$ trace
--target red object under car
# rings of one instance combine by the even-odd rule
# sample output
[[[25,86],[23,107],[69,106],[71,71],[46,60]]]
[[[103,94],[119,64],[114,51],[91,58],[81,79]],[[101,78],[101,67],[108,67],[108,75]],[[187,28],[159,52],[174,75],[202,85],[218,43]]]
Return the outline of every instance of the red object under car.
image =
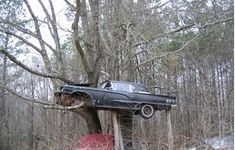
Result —
[[[80,138],[79,143],[79,149],[77,150],[112,150],[113,148],[113,137],[112,135],[104,134],[90,134],[92,135],[87,135]]]

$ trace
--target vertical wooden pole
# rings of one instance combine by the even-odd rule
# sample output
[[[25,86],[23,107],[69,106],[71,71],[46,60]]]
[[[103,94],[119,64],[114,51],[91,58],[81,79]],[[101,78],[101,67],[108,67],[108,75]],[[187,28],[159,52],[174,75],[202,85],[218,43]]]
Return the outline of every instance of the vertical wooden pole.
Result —
[[[120,119],[121,118],[117,117],[118,126],[119,134],[119,138],[120,150],[124,150],[123,138],[122,133],[121,127],[120,124]]]
[[[120,144],[119,139],[119,135],[118,126],[117,117],[117,113],[114,111],[112,111],[112,118],[114,133],[114,150],[119,150],[120,148],[119,142]]]
[[[113,111],[112,112],[112,118],[114,133],[114,145],[115,143],[114,148],[114,150],[124,150],[122,136],[120,125],[120,120],[118,120],[117,112]]]
[[[171,121],[171,109],[167,110],[166,109],[167,121],[167,125],[168,139],[168,150],[173,150],[174,141],[173,140],[172,126]]]

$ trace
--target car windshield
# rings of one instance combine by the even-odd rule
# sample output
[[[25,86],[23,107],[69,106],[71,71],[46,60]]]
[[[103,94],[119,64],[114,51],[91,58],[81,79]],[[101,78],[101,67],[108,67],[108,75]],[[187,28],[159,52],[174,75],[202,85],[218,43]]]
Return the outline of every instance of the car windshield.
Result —
[[[142,92],[149,93],[148,89],[144,86],[140,84],[136,84],[124,83],[116,83],[114,82],[112,83],[113,89],[114,90],[129,92]]]

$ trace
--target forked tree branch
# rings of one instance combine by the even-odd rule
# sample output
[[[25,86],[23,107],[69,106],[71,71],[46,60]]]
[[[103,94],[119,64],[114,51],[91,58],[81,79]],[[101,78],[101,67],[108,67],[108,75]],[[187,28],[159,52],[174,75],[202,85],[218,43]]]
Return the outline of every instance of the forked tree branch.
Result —
[[[14,23],[4,19],[0,18],[0,23],[5,23],[20,31],[24,34],[26,34],[35,38],[38,39],[39,37],[38,35],[26,28],[22,27],[17,23]],[[10,34],[11,35],[12,35],[20,40],[24,42],[25,38],[24,38],[20,36],[15,33],[8,31],[3,30],[5,29],[1,29],[0,28],[1,32]],[[49,43],[42,39],[41,40],[52,52],[56,54],[56,52],[55,48],[52,47]],[[27,45],[34,45],[33,43],[27,44],[29,43],[26,43]],[[46,22],[42,21],[40,21],[44,23]],[[35,50],[37,50],[36,48]],[[20,37],[22,38],[19,38]],[[41,52],[41,49],[40,50]]]
[[[31,47],[39,53],[42,54],[41,49],[39,48],[35,45],[30,42],[26,39],[21,36],[14,33],[15,32],[5,31],[4,29],[0,29],[0,32],[11,35],[17,38],[23,42],[27,45]]]
[[[91,72],[91,68],[89,63],[87,59],[84,51],[82,47],[81,47],[79,35],[78,26],[80,14],[81,8],[81,4],[80,0],[76,0],[76,11],[74,21],[72,25],[73,34],[73,38],[76,50],[77,50],[81,57],[84,68],[87,73]]]

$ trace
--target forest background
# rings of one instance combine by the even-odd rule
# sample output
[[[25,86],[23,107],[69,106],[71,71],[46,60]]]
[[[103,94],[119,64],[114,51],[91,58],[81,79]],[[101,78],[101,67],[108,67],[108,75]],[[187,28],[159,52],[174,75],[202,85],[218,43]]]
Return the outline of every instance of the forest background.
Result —
[[[176,95],[178,106],[172,110],[171,116],[174,142],[174,149],[194,147],[201,145],[204,139],[217,136],[221,138],[234,133],[234,24],[233,20],[234,14],[234,0],[171,0],[167,1],[153,0],[149,1],[135,0],[103,0],[99,1],[89,0],[44,0],[0,0],[0,114],[0,150],[19,149],[25,150],[40,149],[75,149],[78,138],[91,132],[87,119],[78,114],[67,110],[45,109],[44,106],[56,103],[53,94],[60,85],[70,83],[91,83],[95,85],[107,79],[138,82],[147,85],[153,93]],[[167,145],[167,125],[165,112],[156,112],[152,119],[144,120],[138,115],[131,118],[132,130],[129,138],[132,142],[135,149],[164,149]],[[98,114],[103,133],[112,133],[112,125],[110,121],[110,111],[99,111]]]

